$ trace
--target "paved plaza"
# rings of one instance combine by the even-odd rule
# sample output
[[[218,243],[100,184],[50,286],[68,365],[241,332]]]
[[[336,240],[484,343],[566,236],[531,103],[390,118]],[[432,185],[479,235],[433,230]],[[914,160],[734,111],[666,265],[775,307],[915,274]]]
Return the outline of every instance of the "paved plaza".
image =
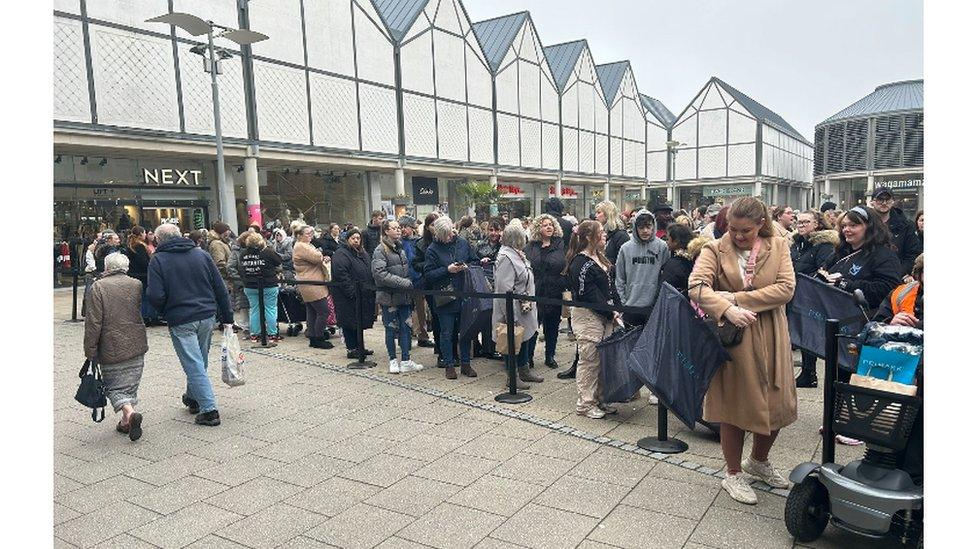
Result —
[[[54,547],[199,547],[203,548],[324,547],[438,548],[599,547],[749,548],[806,547],[793,542],[782,521],[786,492],[757,483],[758,506],[734,503],[719,486],[723,465],[718,440],[702,428],[691,431],[672,418],[670,434],[689,443],[689,451],[675,456],[653,455],[634,446],[638,439],[655,433],[658,410],[644,399],[619,407],[619,413],[598,421],[576,416],[574,380],[560,380],[537,357],[535,370],[546,382],[532,385],[533,401],[522,405],[498,405],[494,400],[506,381],[501,362],[476,360],[473,364],[480,377],[446,381],[429,348],[413,350],[413,358],[429,369],[399,376],[387,374],[380,324],[365,336],[380,365],[368,370],[346,370],[345,349],[310,350],[304,337],[288,338],[272,349],[251,349],[247,344],[246,385],[232,389],[219,381],[219,333],[215,336],[209,364],[223,424],[216,428],[197,426],[180,401],[185,380],[165,328],[150,328],[145,371],[139,393],[145,436],[135,444],[114,431],[114,415],[97,425],[73,398],[82,354],[83,323],[70,323],[70,291],[54,291]],[[799,389],[799,421],[783,431],[770,457],[785,474],[797,463],[819,458],[820,390]],[[879,547],[831,527],[813,547]],[[557,359],[564,367],[572,363],[573,344],[562,338]],[[839,462],[855,459],[863,449],[838,446]]]

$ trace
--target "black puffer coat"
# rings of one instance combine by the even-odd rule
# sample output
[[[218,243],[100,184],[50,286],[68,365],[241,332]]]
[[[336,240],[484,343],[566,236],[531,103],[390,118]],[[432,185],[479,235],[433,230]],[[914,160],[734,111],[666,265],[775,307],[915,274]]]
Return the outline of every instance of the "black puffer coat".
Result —
[[[607,241],[605,250],[605,254],[611,265],[612,266],[616,264],[617,256],[621,247],[632,238],[624,228],[607,232]]]
[[[918,237],[917,230],[913,223],[906,218],[900,209],[894,208],[890,211],[887,225],[892,236],[892,241],[896,249],[895,251],[901,263],[901,272],[903,276],[911,273],[914,261],[922,251],[922,244]]]
[[[842,277],[837,287],[851,293],[858,289],[862,290],[871,310],[876,309],[892,290],[901,283],[901,264],[897,254],[889,248],[879,247],[869,251],[862,249],[856,252],[847,244],[839,248],[830,262],[831,266],[827,270],[831,273],[840,273]]]
[[[535,284],[536,296],[560,299],[566,287],[566,280],[562,273],[566,267],[565,251],[562,239],[553,237],[549,246],[543,247],[540,241],[532,241],[525,247],[524,252],[532,267]],[[540,316],[549,318],[560,315],[562,306],[543,304],[539,306]]]
[[[332,260],[332,280],[337,286],[331,293],[336,311],[338,324],[343,328],[354,329],[360,328],[365,329],[372,328],[376,315],[376,298],[370,262],[364,251],[355,251],[346,244],[342,244],[334,254]],[[362,321],[361,325],[357,323],[356,310],[356,282],[362,282],[361,307]]]
[[[686,251],[676,253],[666,260],[662,266],[659,281],[662,285],[665,281],[680,292],[686,292],[688,289],[688,281],[694,265],[692,260]]]
[[[835,250],[840,241],[840,237],[837,231],[828,229],[814,232],[805,237],[798,234],[793,235],[793,242],[790,251],[795,273],[799,273],[814,276],[820,268],[826,268],[830,266],[829,261],[834,255]]]

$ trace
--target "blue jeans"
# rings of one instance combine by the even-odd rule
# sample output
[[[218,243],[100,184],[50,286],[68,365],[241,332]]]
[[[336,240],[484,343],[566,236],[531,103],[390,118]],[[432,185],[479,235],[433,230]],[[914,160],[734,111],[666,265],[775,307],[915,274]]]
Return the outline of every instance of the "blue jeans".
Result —
[[[399,341],[402,361],[410,360],[412,329],[410,322],[413,309],[412,305],[403,305],[395,307],[381,306],[382,319],[385,329],[385,341],[390,360],[396,359],[396,345]]]
[[[538,335],[538,330],[530,339],[523,341],[519,351],[516,355],[516,363],[519,368],[526,367],[530,359],[534,356]]]
[[[278,335],[277,314],[277,307],[279,288],[276,286],[263,289],[264,297],[264,314],[267,332],[267,335]],[[259,299],[258,292],[262,290],[251,288],[245,288],[244,290],[249,302],[249,312],[250,334],[256,335],[261,333],[260,320]]]
[[[439,323],[440,333],[440,337],[438,343],[440,347],[440,360],[449,366],[453,366],[455,361],[454,350],[454,340],[455,334],[459,329],[459,321],[460,313],[441,313],[437,313]],[[458,346],[461,363],[469,364],[471,360],[470,354],[471,348],[470,341],[459,342]]]
[[[211,383],[207,374],[208,357],[211,339],[215,324],[215,318],[211,318],[168,327],[174,347],[187,378],[187,394],[199,403],[201,413],[217,409],[216,400]]]

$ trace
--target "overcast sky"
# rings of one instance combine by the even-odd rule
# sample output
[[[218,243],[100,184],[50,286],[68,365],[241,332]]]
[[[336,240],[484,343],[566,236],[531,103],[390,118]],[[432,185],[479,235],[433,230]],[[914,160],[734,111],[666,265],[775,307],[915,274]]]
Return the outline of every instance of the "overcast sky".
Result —
[[[629,59],[633,67],[640,92],[662,100],[677,116],[711,76],[717,76],[779,114],[812,142],[814,126],[867,94],[880,84],[901,80],[922,78],[922,0],[669,0],[462,0],[473,22],[528,9],[545,46],[583,38],[587,38],[597,64]]]

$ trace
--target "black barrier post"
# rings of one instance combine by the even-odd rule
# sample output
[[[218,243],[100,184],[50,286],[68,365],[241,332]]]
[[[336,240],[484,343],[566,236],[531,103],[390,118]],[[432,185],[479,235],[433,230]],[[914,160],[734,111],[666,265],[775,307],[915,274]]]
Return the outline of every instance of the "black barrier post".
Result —
[[[662,403],[657,404],[658,412],[658,432],[656,437],[646,437],[638,440],[637,446],[648,451],[670,454],[682,453],[688,449],[688,444],[678,439],[668,437],[668,413],[667,409]]]
[[[265,306],[264,287],[256,289],[258,290],[258,304],[260,324],[260,344],[253,348],[264,347],[273,347],[277,345],[273,341],[270,345],[267,340],[267,328],[265,314]]]
[[[509,392],[496,395],[495,401],[510,404],[518,404],[527,402],[532,400],[532,396],[527,393],[518,393],[517,388],[517,369],[515,349],[514,322],[514,299],[512,291],[507,291],[505,300],[508,354],[506,358],[508,367],[509,381]],[[522,345],[526,344],[523,340]]]
[[[833,463],[835,458],[835,444],[833,426],[833,416],[836,395],[834,386],[838,359],[838,346],[839,321],[835,319],[827,319],[825,327],[825,347],[824,404],[822,423],[822,463]]]
[[[77,314],[78,288],[78,269],[73,267],[72,272],[72,314],[71,321],[75,322],[79,321]]]
[[[364,339],[362,303],[362,281],[356,281],[355,286],[355,298],[357,329],[357,360],[347,365],[347,368],[354,369],[362,369],[375,367],[376,363],[372,361],[365,361],[366,354],[364,346]]]

